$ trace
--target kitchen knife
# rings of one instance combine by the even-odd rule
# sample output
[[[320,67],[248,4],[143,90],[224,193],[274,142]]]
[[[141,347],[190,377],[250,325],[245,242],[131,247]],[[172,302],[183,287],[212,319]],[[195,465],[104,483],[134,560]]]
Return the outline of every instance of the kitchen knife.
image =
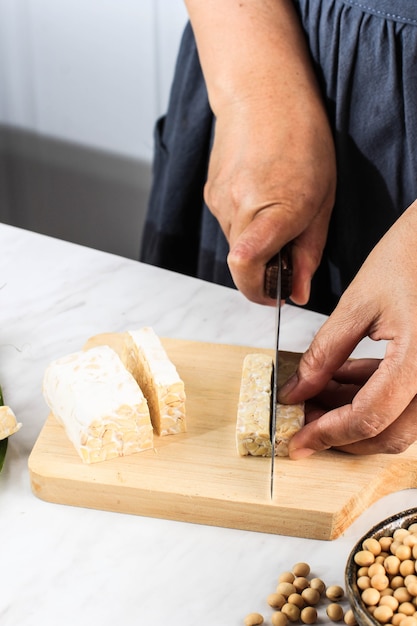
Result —
[[[279,360],[279,339],[280,333],[281,301],[286,299],[291,295],[292,281],[292,274],[291,251],[288,244],[270,260],[266,266],[264,286],[265,293],[270,297],[276,299],[276,326],[275,349],[275,356],[272,375],[271,414],[271,463],[270,486],[271,500],[273,496],[274,477],[275,445],[276,422],[277,416],[277,396],[278,382]]]

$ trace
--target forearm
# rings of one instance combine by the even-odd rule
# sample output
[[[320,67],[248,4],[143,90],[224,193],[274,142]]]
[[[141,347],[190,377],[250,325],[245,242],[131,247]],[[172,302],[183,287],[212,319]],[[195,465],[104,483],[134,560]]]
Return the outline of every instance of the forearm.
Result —
[[[299,21],[291,0],[185,0],[195,36],[200,59],[208,90],[211,107],[216,116],[223,106],[248,103],[261,100],[266,107],[293,92],[302,93],[307,97],[318,97],[318,90],[309,55]]]

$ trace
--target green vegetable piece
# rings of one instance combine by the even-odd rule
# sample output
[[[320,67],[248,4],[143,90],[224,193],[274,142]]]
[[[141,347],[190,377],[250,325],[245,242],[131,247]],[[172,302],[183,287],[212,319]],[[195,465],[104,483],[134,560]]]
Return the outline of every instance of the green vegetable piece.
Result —
[[[0,471],[1,473],[4,463],[7,449],[8,441],[8,437],[4,439],[0,440]]]
[[[4,464],[7,448],[8,442],[8,438],[7,438],[0,440],[0,471],[1,473]],[[0,406],[4,406],[4,402],[3,395],[1,387],[0,388]]]

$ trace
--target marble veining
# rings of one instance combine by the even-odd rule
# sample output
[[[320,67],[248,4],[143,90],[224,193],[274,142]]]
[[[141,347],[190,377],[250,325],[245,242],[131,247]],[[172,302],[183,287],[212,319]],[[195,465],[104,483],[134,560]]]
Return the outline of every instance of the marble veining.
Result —
[[[150,324],[160,336],[273,348],[275,311],[250,303],[238,292],[108,254],[0,224],[0,380],[6,400],[24,426],[10,439],[6,465],[0,476],[0,532],[1,541],[0,626],[85,626],[93,624],[131,626],[150,624],[157,626],[239,626],[248,611],[258,610],[267,614],[265,596],[275,588],[277,575],[299,560],[309,559],[316,573],[331,583],[343,583],[344,563],[357,537],[382,518],[416,503],[415,489],[382,498],[365,513],[336,541],[324,542],[154,519],[52,504],[37,499],[31,492],[26,460],[47,417],[47,408],[40,392],[44,369],[51,360],[80,348],[88,337],[99,332],[127,330]],[[304,351],[325,317],[287,305],[282,310],[281,349]],[[385,346],[364,340],[354,355],[381,356]]]

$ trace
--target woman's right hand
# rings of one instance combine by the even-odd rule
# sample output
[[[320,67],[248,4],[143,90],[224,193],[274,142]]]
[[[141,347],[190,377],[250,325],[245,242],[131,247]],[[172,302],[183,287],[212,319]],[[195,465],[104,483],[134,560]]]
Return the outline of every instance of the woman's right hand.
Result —
[[[272,304],[262,291],[266,264],[287,242],[292,242],[293,278],[292,300],[298,304],[305,304],[309,297],[311,279],[320,262],[327,235],[329,222],[334,200],[336,173],[333,141],[321,103],[314,99],[308,102],[302,93],[289,87],[287,92],[277,100],[261,101],[255,96],[249,101],[239,102],[222,109],[217,118],[214,141],[205,191],[206,203],[219,222],[230,245],[228,263],[234,281],[239,290],[251,300],[262,304]]]
[[[214,143],[211,155],[205,193],[206,203],[219,222],[230,244],[228,262],[235,284],[249,299],[259,303],[273,304],[262,292],[266,263],[288,242],[293,242],[293,284],[292,301],[304,305],[309,297],[311,277],[319,264],[326,239],[335,192],[336,170],[333,140],[302,29],[292,0],[252,0],[248,4],[236,0],[186,0],[211,105],[216,121]]]

